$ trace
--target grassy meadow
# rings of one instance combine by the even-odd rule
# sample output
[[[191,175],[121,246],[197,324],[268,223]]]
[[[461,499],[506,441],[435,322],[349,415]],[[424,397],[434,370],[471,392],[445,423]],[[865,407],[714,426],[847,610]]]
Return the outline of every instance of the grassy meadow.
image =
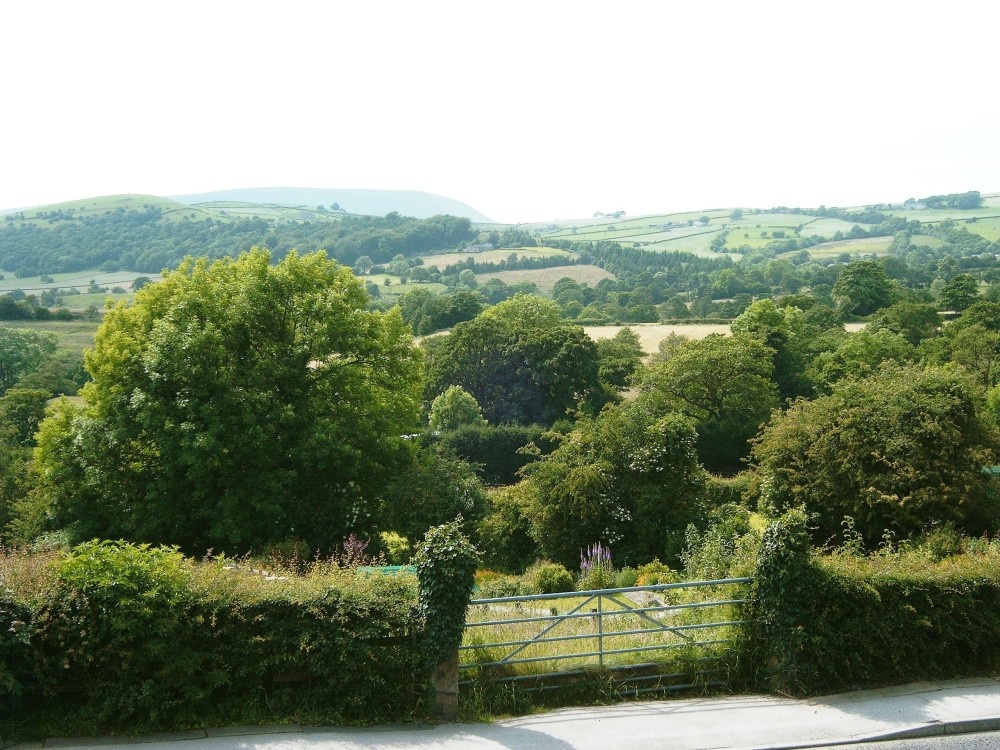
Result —
[[[12,321],[3,321],[3,325],[11,328],[23,330],[35,330],[53,334],[56,338],[58,348],[65,349],[80,353],[93,346],[95,333],[100,325],[99,321],[76,320],[70,321],[54,321],[16,320]]]
[[[540,269],[517,270],[476,274],[477,281],[481,284],[493,278],[499,279],[508,285],[526,281],[537,283],[539,294],[550,297],[555,284],[562,278],[570,278],[578,282],[594,286],[603,279],[614,279],[614,275],[605,270],[593,265],[574,265]]]
[[[573,253],[562,249],[543,247],[532,247],[530,248],[506,248],[475,253],[463,253],[453,252],[418,256],[422,259],[424,267],[443,270],[449,266],[465,262],[471,258],[478,263],[497,263],[507,259],[512,255],[516,255],[518,259],[527,258],[574,257]]]

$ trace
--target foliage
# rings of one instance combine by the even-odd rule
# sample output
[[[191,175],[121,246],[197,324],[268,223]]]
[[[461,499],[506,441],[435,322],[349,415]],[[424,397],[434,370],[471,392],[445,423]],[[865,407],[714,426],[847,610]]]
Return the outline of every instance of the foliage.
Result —
[[[59,586],[54,596],[39,607],[32,628],[45,634],[34,655],[43,693],[58,688],[71,690],[75,700],[88,704],[94,721],[102,725],[126,725],[138,718],[164,724],[178,707],[205,699],[216,678],[209,655],[192,648],[194,633],[190,617],[192,600],[187,564],[175,549],[95,541],[78,546],[58,565]]]
[[[486,515],[479,524],[478,533],[484,563],[490,568],[506,573],[521,574],[531,562],[539,556],[538,546],[532,535],[532,526],[525,500],[518,488],[499,488],[489,492]]]
[[[979,293],[977,280],[969,274],[958,274],[945,284],[938,295],[939,304],[942,309],[961,312],[968,308],[977,301]]]
[[[548,425],[577,408],[579,402],[600,397],[603,393],[598,377],[598,358],[596,346],[580,327],[561,323],[558,309],[553,303],[524,295],[517,296],[488,309],[473,320],[456,325],[452,333],[430,349],[426,397],[432,399],[452,385],[459,385],[476,399],[490,424],[514,423],[525,424],[538,423]]]
[[[808,376],[815,384],[818,392],[828,392],[834,383],[846,377],[863,378],[872,374],[884,363],[903,365],[917,361],[917,351],[903,336],[883,328],[872,330],[866,329],[847,335],[834,350],[822,352],[814,358],[807,371]]]
[[[709,511],[707,528],[700,530],[693,524],[688,526],[685,535],[686,548],[683,557],[686,580],[711,580],[752,575],[760,538],[751,525],[749,511],[739,504],[724,504]]]
[[[529,568],[523,576],[527,586],[533,593],[544,594],[565,592],[574,590],[575,579],[572,573],[563,566],[557,563],[545,562],[539,562]]]
[[[914,347],[924,339],[936,336],[941,325],[941,318],[934,306],[928,303],[921,303],[903,301],[877,311],[871,315],[866,329],[874,333],[879,330],[885,330],[902,335]]]
[[[0,325],[0,395],[13,386],[21,377],[37,368],[44,360],[54,354],[56,349],[56,339],[52,334],[31,330],[22,330]]]
[[[618,331],[614,337],[596,341],[599,364],[598,372],[600,381],[613,389],[621,390],[629,386],[632,377],[641,366],[644,355],[638,335],[630,328],[626,327]]]
[[[478,552],[461,531],[461,516],[454,521],[429,529],[416,551],[413,561],[417,568],[420,592],[419,605],[424,624],[424,650],[428,665],[433,668],[455,653],[462,640],[467,607],[474,584],[478,558]]]
[[[41,480],[57,522],[70,527],[77,538],[100,536],[179,544],[187,550],[245,550],[294,535],[317,549],[329,549],[352,530],[368,531],[371,501],[402,453],[404,435],[416,427],[420,357],[398,315],[365,312],[366,294],[352,273],[319,253],[301,257],[293,252],[273,268],[265,251],[255,250],[235,260],[188,260],[157,284],[142,288],[132,306],[120,304],[108,312],[85,362],[94,379],[83,389],[84,407],[61,403],[41,427],[38,454]]]
[[[550,453],[558,445],[559,439],[540,425],[528,425],[508,424],[495,426],[468,425],[439,436],[441,445],[472,464],[480,471],[483,481],[489,486],[508,485],[516,482],[521,470],[541,456]]]
[[[683,527],[701,515],[704,472],[697,460],[695,430],[688,419],[677,413],[656,411],[640,400],[606,408],[598,418],[578,421],[577,426],[553,453],[527,467],[522,489],[541,554],[567,566],[576,566],[580,550],[596,541],[613,546],[624,564],[637,565],[657,557],[675,558],[679,551]]]
[[[698,432],[698,455],[703,464],[710,469],[737,467],[749,451],[748,443],[778,406],[778,389],[772,379],[774,351],[754,336],[740,334],[732,337],[714,335],[684,343],[665,361],[652,365],[642,374],[640,399],[653,401],[663,411],[674,410],[692,418]]]
[[[44,390],[34,389],[11,388],[0,399],[0,428],[6,427],[12,431],[12,438],[17,445],[24,447],[33,447],[35,443],[34,437],[43,418],[50,393]]]
[[[886,275],[881,265],[873,261],[857,261],[845,267],[841,272],[833,288],[833,295],[840,309],[850,315],[866,316],[881,308],[888,307],[895,301],[896,291],[892,282]]]
[[[799,512],[771,526],[765,534],[747,616],[752,623],[746,634],[745,668],[759,688],[795,695],[823,693],[933,679],[992,674],[1000,663],[1000,557],[994,544],[981,542],[964,555],[935,560],[919,552],[880,551],[870,556],[810,554],[805,516]]]
[[[385,531],[379,533],[379,545],[384,552],[386,560],[390,565],[402,565],[407,563],[410,558],[410,543],[407,538],[395,532],[389,531]]]
[[[469,463],[438,446],[426,446],[415,440],[409,444],[409,459],[401,464],[386,481],[379,495],[381,526],[398,532],[409,539],[421,539],[427,530],[461,515],[473,531],[485,513],[486,499],[485,490],[474,469]]]
[[[753,496],[751,472],[743,471],[735,475],[727,477],[716,476],[709,474],[705,484],[705,505],[710,509],[725,505],[744,505],[749,501],[757,499]]]
[[[47,227],[36,223],[10,222],[0,229],[0,267],[15,270],[21,277],[92,269],[110,261],[126,269],[152,274],[178,264],[193,246],[208,257],[236,256],[255,246],[266,245],[280,258],[294,248],[309,252],[323,248],[347,267],[366,254],[376,263],[385,263],[399,253],[411,256],[436,250],[455,248],[475,237],[468,218],[436,216],[420,220],[390,214],[384,217],[338,215],[328,220],[285,222],[275,226],[263,218],[237,219],[169,220],[158,205],[126,210],[122,208],[92,215],[50,214]]]
[[[680,578],[676,571],[671,570],[671,568],[655,559],[642,565],[637,568],[637,574],[636,585],[641,586],[651,586],[663,584],[667,584],[679,582]]]
[[[453,431],[465,426],[484,427],[488,424],[483,417],[481,409],[475,398],[461,387],[456,385],[448,388],[434,399],[431,405],[429,419],[429,428],[433,431]]]
[[[978,396],[972,383],[959,372],[940,368],[885,368],[865,380],[848,379],[835,384],[831,394],[811,401],[799,401],[773,419],[753,444],[753,459],[762,478],[762,503],[777,513],[802,505],[816,517],[818,539],[839,536],[843,516],[851,516],[867,543],[880,539],[886,528],[902,538],[915,534],[932,522],[951,522],[977,533],[992,527],[998,517],[989,496],[990,477],[982,469],[994,463],[997,438],[993,428],[980,418]]]
[[[288,569],[263,570],[244,561],[221,558],[196,564],[169,548],[96,541],[82,545],[51,565],[51,556],[26,553],[0,555],[0,610],[23,624],[0,632],[0,642],[17,635],[17,673],[0,668],[0,684],[10,691],[12,675],[22,688],[19,716],[26,737],[39,736],[52,716],[95,733],[114,731],[143,732],[245,722],[249,711],[258,721],[369,722],[406,720],[420,714],[430,677],[422,644],[416,581],[412,575],[385,575],[344,568],[333,562],[312,562],[300,575]],[[40,559],[53,574],[36,573]]]
[[[731,325],[734,336],[747,336],[755,338],[772,350],[773,378],[778,388],[778,397],[782,402],[786,399],[813,395],[813,383],[809,380],[807,372],[810,363],[819,352],[827,348],[834,348],[838,339],[844,335],[839,323],[832,329],[824,329],[809,320],[800,308],[788,305],[779,307],[769,299],[762,299],[752,303]]]

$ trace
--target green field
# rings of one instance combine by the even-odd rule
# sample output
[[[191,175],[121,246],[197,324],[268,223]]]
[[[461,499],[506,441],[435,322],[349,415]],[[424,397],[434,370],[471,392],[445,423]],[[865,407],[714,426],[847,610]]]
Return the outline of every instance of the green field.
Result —
[[[51,333],[56,336],[58,347],[80,353],[93,346],[95,333],[100,325],[100,321],[19,321],[3,321],[2,325],[12,328],[23,330],[36,330]]]
[[[838,241],[820,244],[808,249],[811,258],[830,258],[845,254],[852,256],[859,255],[886,255],[892,242],[892,237],[878,237],[874,238],[864,238]],[[787,253],[778,257],[786,257]]]
[[[844,220],[832,218],[814,218],[805,222],[801,231],[801,236],[814,236],[831,237],[838,231],[845,233],[849,232],[856,224]],[[801,217],[808,220],[811,217]]]
[[[460,263],[467,262],[470,258],[478,263],[497,263],[507,259],[512,255],[522,258],[574,257],[573,253],[562,249],[543,247],[534,247],[532,248],[505,248],[475,253],[460,252],[445,253],[419,256],[422,260],[425,267],[438,269],[443,271],[446,267]]]
[[[339,221],[344,214],[336,212],[318,210],[315,206],[295,206],[227,201],[208,202],[189,206],[166,198],[147,195],[128,194],[97,197],[44,206],[17,212],[17,222],[35,224],[42,227],[51,227],[67,220],[97,216],[120,210],[141,212],[150,208],[161,209],[163,218],[171,221],[212,219],[219,220],[231,220],[258,218],[273,221]]]
[[[550,296],[555,285],[561,278],[570,278],[580,283],[585,283],[593,287],[603,279],[613,279],[615,275],[596,266],[590,265],[575,265],[541,269],[516,270],[490,273],[476,274],[477,281],[482,284],[491,279],[496,278],[509,285],[527,281],[536,283],[540,294]]]

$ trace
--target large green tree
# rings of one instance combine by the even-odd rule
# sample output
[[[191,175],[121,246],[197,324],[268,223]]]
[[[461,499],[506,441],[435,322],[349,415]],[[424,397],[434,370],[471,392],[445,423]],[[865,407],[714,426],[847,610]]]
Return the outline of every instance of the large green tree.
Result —
[[[674,410],[693,418],[698,432],[698,455],[706,466],[713,469],[739,467],[741,461],[749,452],[749,441],[769,418],[772,410],[779,407],[777,386],[772,379],[774,351],[756,337],[742,334],[730,337],[717,334],[682,344],[669,359],[650,366],[642,378],[640,399],[656,403],[663,412]]]
[[[453,385],[458,385],[473,396],[482,409],[483,415],[490,423],[549,424],[564,417],[580,403],[600,401],[605,392],[599,380],[599,357],[596,345],[579,326],[567,324],[561,320],[558,306],[548,300],[520,294],[486,310],[473,320],[458,324],[448,336],[433,339],[427,348],[429,359],[426,399],[430,401]]]
[[[266,251],[255,249],[234,260],[186,260],[160,283],[141,289],[132,305],[120,304],[108,312],[85,363],[93,379],[82,391],[82,408],[63,401],[41,426],[37,456],[42,484],[56,520],[79,538],[96,536],[178,544],[190,551],[242,551],[294,536],[319,549],[329,549],[352,531],[366,532],[374,500],[403,450],[403,436],[417,429],[421,358],[400,315],[366,311],[367,295],[351,271],[319,253],[299,257],[294,251],[273,267]]]
[[[532,523],[532,533],[543,555],[568,566],[577,566],[581,551],[597,541],[612,547],[617,563],[637,565],[656,558],[675,560],[682,547],[684,529],[691,522],[701,520],[705,473],[699,463],[695,447],[697,436],[691,420],[676,412],[662,413],[641,400],[606,407],[597,418],[583,419],[554,452],[526,468],[527,478],[518,486]]]
[[[833,288],[833,295],[839,308],[849,315],[866,316],[881,308],[892,305],[896,297],[896,287],[886,274],[882,266],[874,261],[856,261],[843,268]]]
[[[977,534],[994,530],[997,518],[989,501],[990,476],[982,470],[996,462],[997,434],[980,416],[979,390],[964,373],[950,368],[887,367],[865,379],[846,379],[834,385],[832,393],[811,401],[801,400],[773,419],[755,442],[752,456],[762,480],[762,502],[777,513],[802,504],[814,516],[820,542],[839,534],[844,516],[851,516],[866,540],[874,546],[887,528],[900,537],[908,537],[936,523],[953,522]]]

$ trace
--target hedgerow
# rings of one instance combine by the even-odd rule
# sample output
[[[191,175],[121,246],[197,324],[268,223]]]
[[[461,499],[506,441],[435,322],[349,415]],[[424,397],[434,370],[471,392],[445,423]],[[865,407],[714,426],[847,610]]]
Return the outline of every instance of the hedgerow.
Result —
[[[864,687],[876,687],[926,679],[942,679],[995,673],[1000,664],[1000,555],[988,544],[979,551],[938,560],[918,550],[910,553],[888,552],[872,554],[820,554],[810,550],[805,515],[795,510],[771,525],[765,534],[748,610],[743,667],[759,687],[788,694],[806,695]]]
[[[15,709],[0,718],[0,738],[41,736],[68,726],[77,734],[108,732],[134,733],[248,722],[365,723],[407,720],[428,715],[432,669],[442,643],[453,641],[465,619],[462,592],[446,590],[451,581],[466,578],[466,564],[455,574],[451,547],[471,549],[455,527],[444,545],[426,545],[425,563],[434,569],[437,582],[434,592],[422,592],[413,573],[384,574],[375,569],[341,567],[337,562],[314,562],[300,575],[289,569],[262,569],[245,560],[214,559],[198,563],[182,556],[176,549],[107,541],[85,543],[58,557],[35,577],[42,582],[14,590],[6,581],[22,583],[35,558],[28,554],[0,554],[0,702]]]

